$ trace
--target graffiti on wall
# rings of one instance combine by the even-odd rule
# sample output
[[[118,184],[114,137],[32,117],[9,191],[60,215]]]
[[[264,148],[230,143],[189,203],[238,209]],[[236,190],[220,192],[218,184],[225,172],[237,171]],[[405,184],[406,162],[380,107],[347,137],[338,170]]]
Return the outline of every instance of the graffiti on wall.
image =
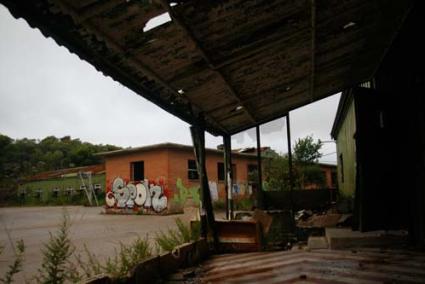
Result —
[[[183,207],[188,199],[191,198],[193,202],[196,206],[200,204],[199,186],[195,186],[190,188],[185,187],[183,183],[181,178],[178,178],[176,182],[177,194],[174,194],[174,196],[173,201]]]
[[[218,193],[218,187],[216,182],[214,181],[209,181],[208,184],[209,182],[209,187],[212,200],[213,201],[218,201],[219,198]]]
[[[152,209],[154,212],[159,213],[166,209],[168,204],[168,190],[162,178],[156,181],[152,181],[146,180],[142,182],[126,182],[122,177],[116,177],[113,181],[111,186],[106,195],[106,205],[111,208],[127,209],[138,209],[142,208],[147,209]]]

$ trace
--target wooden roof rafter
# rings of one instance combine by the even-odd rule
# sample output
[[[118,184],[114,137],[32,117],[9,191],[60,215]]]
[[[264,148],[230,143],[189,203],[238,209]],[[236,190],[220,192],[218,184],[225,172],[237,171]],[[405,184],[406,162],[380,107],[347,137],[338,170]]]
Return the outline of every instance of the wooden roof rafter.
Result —
[[[355,85],[372,76],[415,0],[396,1],[366,0],[311,0],[303,1],[281,0],[227,0],[223,1],[171,0],[128,1],[121,0],[1,0],[16,18],[24,18],[30,25],[91,64],[99,71],[121,83],[165,110],[191,124],[195,123],[200,115],[204,115],[206,130],[214,134],[232,134],[284,115],[289,111]],[[148,21],[168,12],[171,21],[145,31]]]
[[[226,87],[230,93],[237,101],[237,105],[235,109],[236,111],[238,107],[242,107],[241,110],[245,112],[251,121],[255,123],[256,121],[255,117],[247,107],[247,105],[242,101],[240,97],[235,90],[224,76],[214,64],[211,60],[208,55],[194,35],[181,17],[172,8],[170,4],[167,0],[157,0],[168,12],[170,16],[179,27],[184,31],[187,36],[193,43],[201,54],[203,58],[211,70],[213,70],[220,78],[224,83]]]
[[[106,2],[101,5],[98,5],[96,10],[87,10],[87,12],[80,14],[80,12],[75,10],[67,3],[63,0],[57,0],[54,2],[58,5],[72,17],[75,23],[83,25],[90,30],[95,30],[97,34],[101,36],[102,40],[112,48],[123,54],[127,53],[126,49],[107,35],[108,34],[103,33],[99,27],[94,27],[90,19],[96,15],[111,8],[110,2]],[[170,95],[175,97],[171,99],[187,105],[188,111],[192,117],[195,112],[202,112],[205,119],[211,123],[213,120],[206,114],[202,111],[198,111],[202,109],[202,108],[195,104],[185,97],[185,95],[174,88],[159,75],[145,64],[139,59],[131,57],[126,59],[144,74],[157,82],[168,91]],[[220,125],[216,126],[222,131],[223,131]]]

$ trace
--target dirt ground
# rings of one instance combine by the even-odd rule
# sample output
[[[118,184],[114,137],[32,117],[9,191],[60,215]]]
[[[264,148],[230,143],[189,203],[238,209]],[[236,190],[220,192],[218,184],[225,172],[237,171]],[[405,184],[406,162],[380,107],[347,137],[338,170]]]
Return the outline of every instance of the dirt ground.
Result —
[[[104,210],[100,207],[67,206],[67,207],[40,207],[0,208],[0,245],[5,247],[0,257],[0,276],[4,274],[9,263],[13,260],[14,254],[11,244],[20,239],[24,240],[26,248],[25,254],[24,271],[16,276],[17,283],[28,281],[41,265],[42,256],[40,250],[49,237],[49,232],[55,233],[61,220],[64,208],[69,212],[71,222],[70,237],[78,252],[82,252],[84,243],[92,253],[94,253],[101,258],[105,258],[114,254],[114,249],[119,247],[120,242],[125,244],[129,243],[139,236],[143,237],[147,236],[152,240],[155,236],[155,232],[175,227],[175,218],[179,218],[186,222],[196,215],[196,208],[186,209],[184,214],[164,216],[142,215],[110,215],[100,214]]]

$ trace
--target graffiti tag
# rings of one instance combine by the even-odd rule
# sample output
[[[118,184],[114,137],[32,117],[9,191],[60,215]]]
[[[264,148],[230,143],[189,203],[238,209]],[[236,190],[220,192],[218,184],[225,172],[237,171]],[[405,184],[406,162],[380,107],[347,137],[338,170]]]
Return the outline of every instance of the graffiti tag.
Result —
[[[126,182],[120,177],[118,177],[113,180],[111,190],[106,193],[106,206],[123,209],[126,208],[141,208],[152,209],[158,213],[167,208],[168,199],[164,191],[164,183],[160,182],[156,183],[151,181],[146,180],[142,182],[133,183],[131,182]]]

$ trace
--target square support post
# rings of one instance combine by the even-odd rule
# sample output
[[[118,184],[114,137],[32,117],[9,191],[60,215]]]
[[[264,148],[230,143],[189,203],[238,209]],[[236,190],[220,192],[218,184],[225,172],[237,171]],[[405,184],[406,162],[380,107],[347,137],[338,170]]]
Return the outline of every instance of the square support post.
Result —
[[[292,195],[294,183],[293,176],[293,164],[292,157],[291,138],[290,125],[290,121],[289,112],[286,117],[287,140],[288,146],[288,160],[289,178],[290,198],[291,209],[293,212],[293,197]]]
[[[216,228],[211,196],[209,187],[205,161],[206,161],[205,152],[205,132],[204,128],[198,125],[195,125],[190,127],[191,134],[193,143],[200,183],[201,209],[201,221],[202,219],[202,215],[206,215],[206,221],[208,230],[212,233],[214,245],[214,247],[217,251],[218,247],[218,237]]]
[[[233,218],[233,207],[232,186],[233,172],[232,168],[231,145],[231,136],[226,134],[227,135],[223,135],[224,153],[224,164],[225,182],[225,186],[226,198],[225,196],[226,204],[226,219],[228,220],[232,220]]]
[[[258,124],[256,127],[257,153],[257,165],[258,177],[256,197],[257,203],[257,207],[261,209],[264,209],[264,200],[262,184],[262,168],[261,149],[260,132],[260,128]]]

